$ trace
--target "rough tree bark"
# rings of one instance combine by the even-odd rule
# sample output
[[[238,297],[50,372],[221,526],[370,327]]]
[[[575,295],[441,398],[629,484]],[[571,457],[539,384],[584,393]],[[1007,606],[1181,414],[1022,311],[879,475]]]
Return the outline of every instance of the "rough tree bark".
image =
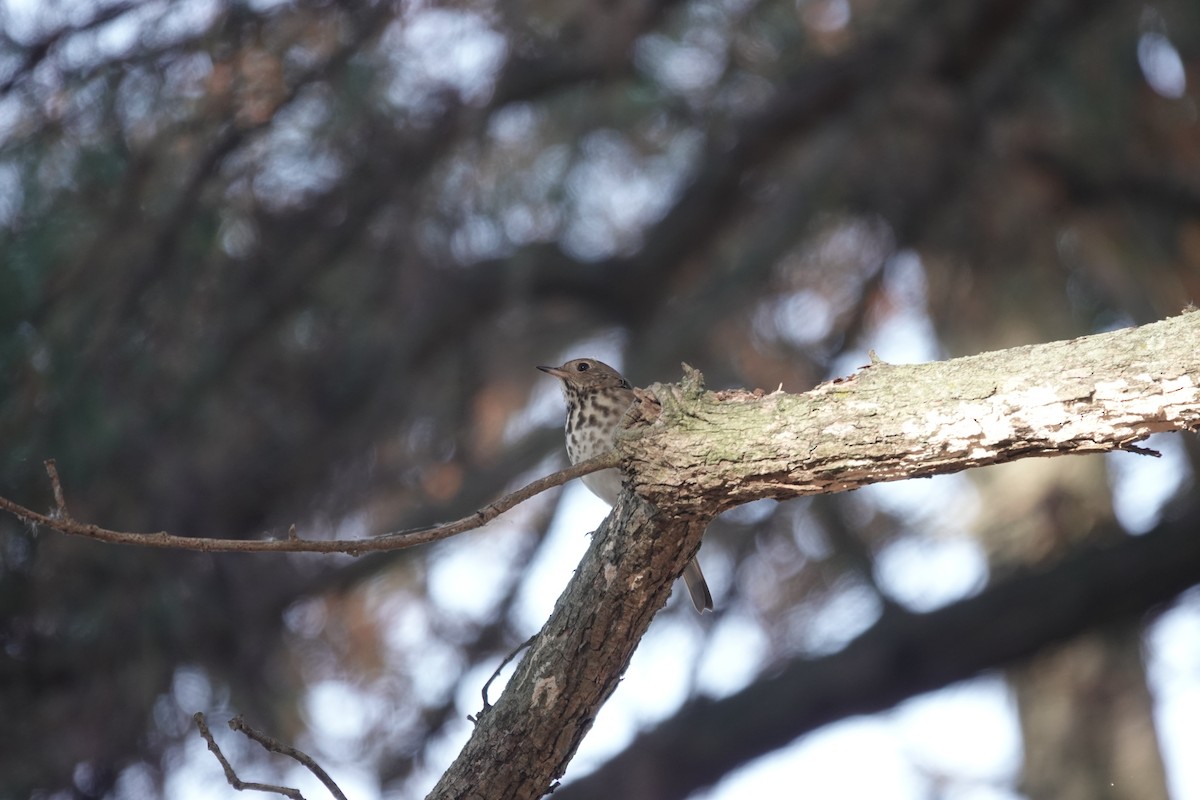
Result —
[[[682,385],[651,387],[660,404],[646,402],[632,410],[618,446],[630,488],[595,534],[587,555],[496,705],[481,712],[471,739],[430,795],[435,798],[534,798],[552,789],[605,699],[612,693],[636,646],[688,560],[696,554],[706,524],[721,510],[753,500],[849,490],[870,483],[951,472],[1019,458],[1129,449],[1154,432],[1200,428],[1200,314],[1190,313],[1144,327],[928,364],[899,366],[876,363],[850,378],[833,381],[804,394],[703,391],[698,373],[690,372]]]
[[[826,383],[805,394],[730,392],[705,394],[695,385],[656,387],[663,408],[652,426],[633,426],[621,450],[635,490],[661,507],[689,513],[711,513],[764,497],[783,498],[853,489],[872,483],[953,472],[1023,457],[1104,452],[1125,448],[1155,432],[1189,429],[1197,424],[1200,315],[1186,314],[1154,324],[1061,342],[1015,348],[947,361],[913,365],[873,364],[852,377]],[[655,409],[642,409],[644,417],[654,417]]]

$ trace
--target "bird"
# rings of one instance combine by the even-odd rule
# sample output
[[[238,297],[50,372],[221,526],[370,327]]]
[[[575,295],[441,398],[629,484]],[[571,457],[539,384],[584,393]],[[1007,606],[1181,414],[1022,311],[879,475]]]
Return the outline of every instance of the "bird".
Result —
[[[615,446],[616,437],[625,414],[637,398],[637,390],[611,366],[593,358],[576,358],[558,367],[538,366],[540,370],[559,379],[567,407],[565,427],[566,450],[571,463],[576,464],[609,451]],[[582,481],[591,492],[610,506],[614,505],[622,487],[621,473],[615,467],[584,475]],[[694,557],[684,569],[682,576],[693,604],[699,613],[713,609],[712,597],[698,562]]]

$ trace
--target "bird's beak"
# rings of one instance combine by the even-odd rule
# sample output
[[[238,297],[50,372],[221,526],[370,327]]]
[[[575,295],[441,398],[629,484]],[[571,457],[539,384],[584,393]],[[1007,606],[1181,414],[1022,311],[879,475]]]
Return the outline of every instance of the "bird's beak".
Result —
[[[537,366],[538,369],[555,377],[565,380],[569,374],[568,372],[557,367],[543,366]]]

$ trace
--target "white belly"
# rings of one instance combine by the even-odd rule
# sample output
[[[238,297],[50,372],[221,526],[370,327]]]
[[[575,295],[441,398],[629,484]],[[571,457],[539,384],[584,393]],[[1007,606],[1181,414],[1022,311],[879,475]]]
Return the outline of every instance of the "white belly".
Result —
[[[598,497],[611,506],[615,504],[616,499],[622,487],[620,472],[616,469],[608,469],[587,475],[582,478],[584,485]]]

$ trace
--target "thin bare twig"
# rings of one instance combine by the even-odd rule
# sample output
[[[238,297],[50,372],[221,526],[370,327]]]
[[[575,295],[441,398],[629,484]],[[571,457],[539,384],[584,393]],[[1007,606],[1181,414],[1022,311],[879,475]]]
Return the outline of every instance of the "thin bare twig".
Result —
[[[244,781],[239,778],[233,768],[220,749],[208,728],[203,712],[198,712],[193,715],[193,719],[206,742],[209,750],[213,752],[223,769],[228,783],[237,791],[250,790],[268,792],[279,794],[294,800],[305,800],[300,791],[293,788],[261,783]],[[337,794],[342,800],[346,800],[339,790]]]
[[[239,732],[258,743],[267,750],[289,757],[301,764],[314,774],[337,800],[347,800],[345,795],[324,769],[305,753],[295,748],[280,742],[250,727],[239,714],[228,722],[231,729]]]
[[[57,507],[52,515],[40,513],[0,496],[0,510],[7,511],[28,524],[45,527],[70,535],[81,536],[109,543],[208,552],[290,552],[343,553],[356,556],[370,552],[393,551],[430,543],[481,527],[508,510],[542,492],[593,472],[619,465],[616,453],[608,453],[536,480],[461,519],[447,523],[392,532],[369,538],[316,540],[299,537],[292,528],[285,539],[262,539],[254,540],[180,536],[163,531],[150,533],[126,532],[112,530],[74,520],[67,512],[65,498],[53,460],[46,462]]]
[[[530,646],[535,640],[538,634],[534,634],[515,648],[505,657],[485,684],[482,689],[483,706],[480,712],[480,716],[488,711],[492,706],[488,698],[488,692],[491,685],[500,674],[504,667],[519,653]],[[477,717],[468,715],[468,721],[477,722]]]

